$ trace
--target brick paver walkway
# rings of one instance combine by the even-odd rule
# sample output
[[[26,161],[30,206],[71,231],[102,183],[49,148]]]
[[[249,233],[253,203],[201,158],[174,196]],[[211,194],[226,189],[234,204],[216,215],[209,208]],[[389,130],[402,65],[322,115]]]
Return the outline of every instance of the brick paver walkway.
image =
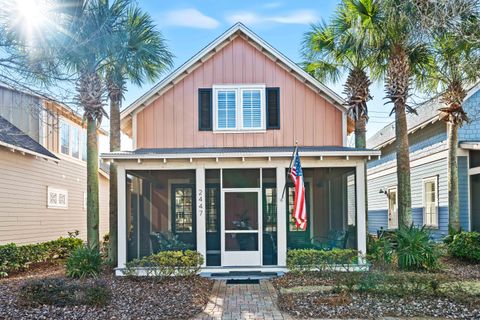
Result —
[[[195,318],[197,320],[211,320],[215,319],[232,320],[242,319],[249,320],[274,320],[293,319],[282,313],[276,306],[277,297],[276,291],[269,280],[261,280],[259,284],[228,284],[223,280],[219,280],[215,282],[209,302],[202,313]]]

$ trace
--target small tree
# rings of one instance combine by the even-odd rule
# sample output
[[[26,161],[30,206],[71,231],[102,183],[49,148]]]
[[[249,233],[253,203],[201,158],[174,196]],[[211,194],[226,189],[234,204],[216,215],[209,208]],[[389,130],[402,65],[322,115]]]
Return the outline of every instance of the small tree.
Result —
[[[165,41],[160,32],[155,29],[155,25],[149,14],[141,11],[138,7],[131,6],[127,12],[126,18],[121,26],[121,31],[117,34],[104,70],[107,86],[108,95],[110,102],[110,152],[119,151],[121,146],[120,119],[120,108],[126,89],[126,82],[129,81],[140,86],[144,80],[152,81],[158,78],[160,74],[172,65],[172,55],[167,48]],[[115,163],[110,164],[110,183],[109,244],[109,259],[114,265],[117,261],[117,245],[118,241],[117,226],[118,203],[117,194],[117,172]]]

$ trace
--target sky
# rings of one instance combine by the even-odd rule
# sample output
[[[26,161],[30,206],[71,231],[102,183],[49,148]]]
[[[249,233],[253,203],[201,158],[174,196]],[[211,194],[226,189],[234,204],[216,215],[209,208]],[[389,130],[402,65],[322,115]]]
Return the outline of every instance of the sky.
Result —
[[[224,0],[203,0],[189,1],[179,0],[171,1],[139,0],[139,5],[152,16],[158,27],[167,41],[167,45],[175,57],[173,69],[165,73],[163,77],[186,61],[230,27],[237,22],[241,22],[278,50],[295,62],[302,62],[300,51],[303,36],[309,29],[311,24],[322,20],[327,21],[332,16],[339,1],[330,0],[260,1],[244,0],[240,1]],[[367,137],[371,136],[377,131],[395,119],[389,117],[390,105],[384,105],[383,83],[374,83],[371,88],[373,99],[369,104],[370,119],[367,128]],[[151,88],[155,84],[146,82],[140,88],[130,83],[122,106],[126,107]],[[342,82],[337,83],[324,83],[344,98]]]

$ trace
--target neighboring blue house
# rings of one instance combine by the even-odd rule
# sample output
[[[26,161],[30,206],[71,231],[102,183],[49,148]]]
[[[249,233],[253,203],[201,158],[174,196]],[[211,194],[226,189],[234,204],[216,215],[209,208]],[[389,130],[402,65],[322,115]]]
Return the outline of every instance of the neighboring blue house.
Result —
[[[448,125],[439,119],[438,110],[442,105],[437,97],[420,105],[416,108],[418,115],[407,115],[409,135],[410,151],[412,207],[413,220],[415,225],[425,225],[431,228],[434,239],[439,239],[448,234]],[[382,157],[368,162],[368,231],[375,234],[380,228],[387,229],[394,229],[398,227],[397,203],[398,196],[397,192],[395,124],[391,123],[382,129],[367,141],[367,147],[381,150]],[[480,84],[469,90],[464,107],[472,122],[463,126],[459,131],[459,148],[458,153],[459,175],[460,216],[462,229],[472,231],[480,231]]]

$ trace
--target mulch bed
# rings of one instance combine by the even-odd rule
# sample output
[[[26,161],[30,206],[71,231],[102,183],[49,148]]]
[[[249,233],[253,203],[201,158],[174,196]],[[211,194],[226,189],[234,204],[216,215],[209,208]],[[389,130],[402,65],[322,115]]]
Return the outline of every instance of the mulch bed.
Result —
[[[450,299],[441,297],[413,297],[402,298],[364,293],[349,293],[345,292],[337,293],[314,291],[294,292],[297,287],[323,287],[334,286],[335,276],[313,272],[311,273],[295,274],[289,273],[272,281],[278,292],[278,305],[281,310],[300,318],[364,318],[373,319],[381,317],[436,317],[449,318],[480,319],[480,309],[479,300],[470,302],[451,301]],[[480,281],[480,265],[465,262],[452,258],[443,258],[442,263],[443,267],[441,273],[456,281]],[[280,290],[284,288],[294,288],[290,290]]]
[[[43,265],[32,269],[27,272],[4,279],[0,279],[0,319],[137,319],[188,319],[201,312],[208,301],[213,283],[209,280],[201,277],[180,278],[170,278],[160,282],[156,282],[147,278],[133,278],[115,277],[110,270],[99,277],[110,289],[112,294],[110,305],[103,307],[77,306],[62,307],[46,305],[38,307],[23,307],[19,297],[19,287],[28,279],[42,279],[48,277],[65,277],[63,267],[55,265]]]

